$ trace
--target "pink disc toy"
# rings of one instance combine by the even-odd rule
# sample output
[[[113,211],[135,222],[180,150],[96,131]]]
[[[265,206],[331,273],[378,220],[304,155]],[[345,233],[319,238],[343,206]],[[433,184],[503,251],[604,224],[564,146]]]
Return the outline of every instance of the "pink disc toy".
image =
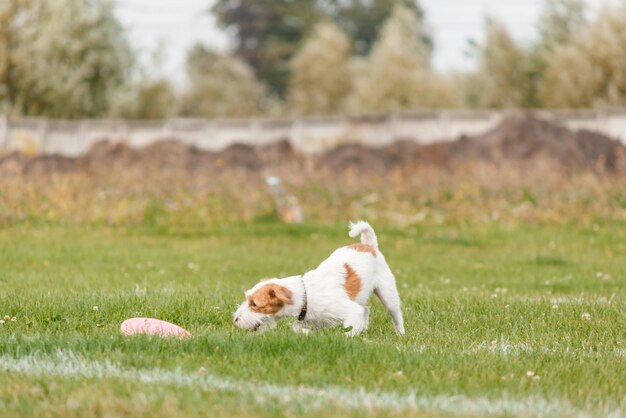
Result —
[[[120,330],[123,335],[128,336],[136,334],[141,334],[154,335],[164,337],[175,336],[173,337],[184,338],[191,337],[191,334],[186,330],[181,327],[166,321],[150,318],[132,318],[124,321],[121,325]]]

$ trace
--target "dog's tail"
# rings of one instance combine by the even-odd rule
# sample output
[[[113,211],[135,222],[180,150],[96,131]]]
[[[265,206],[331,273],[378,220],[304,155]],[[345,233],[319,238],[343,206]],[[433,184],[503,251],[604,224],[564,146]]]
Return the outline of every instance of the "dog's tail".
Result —
[[[366,221],[360,221],[356,223],[350,222],[349,227],[350,227],[349,236],[354,238],[360,235],[361,239],[361,243],[373,246],[374,248],[378,248],[378,244],[376,235],[373,228]]]

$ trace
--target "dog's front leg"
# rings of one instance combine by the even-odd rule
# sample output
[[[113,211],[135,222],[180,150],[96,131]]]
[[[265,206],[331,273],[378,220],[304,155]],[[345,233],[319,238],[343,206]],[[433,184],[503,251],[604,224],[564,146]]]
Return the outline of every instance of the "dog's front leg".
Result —
[[[276,322],[272,320],[264,323],[258,327],[256,331],[260,333],[262,333],[270,330],[276,327]]]
[[[293,331],[297,333],[305,334],[306,335],[310,334],[311,330],[307,325],[301,321],[294,321],[291,326]]]

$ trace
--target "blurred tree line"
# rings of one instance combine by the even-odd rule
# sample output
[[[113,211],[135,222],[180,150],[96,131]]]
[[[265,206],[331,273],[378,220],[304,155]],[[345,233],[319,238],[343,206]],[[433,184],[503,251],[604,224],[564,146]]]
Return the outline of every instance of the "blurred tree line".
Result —
[[[582,0],[547,0],[538,25],[538,39],[531,44],[519,44],[503,24],[493,19],[485,19],[483,41],[470,43],[470,52],[477,63],[475,71],[440,75],[432,67],[431,60],[434,44],[422,10],[416,0],[216,0],[210,11],[218,18],[218,24],[235,38],[232,52],[220,53],[199,44],[189,50],[186,63],[188,85],[179,91],[158,70],[162,65],[162,56],[146,66],[138,64],[125,32],[117,20],[110,0],[1,0],[0,5],[0,112],[7,114],[75,118],[96,117],[159,118],[177,115],[195,117],[244,117],[254,115],[295,115],[382,112],[411,109],[467,107],[474,108],[501,108],[524,107],[575,108],[626,104],[626,4],[607,6],[591,19]]]
[[[113,95],[131,75],[133,56],[123,31],[114,16],[111,3],[103,1],[29,0],[3,0],[0,4],[0,107],[4,113],[31,115],[42,115],[61,118],[94,117],[106,114],[111,107]]]

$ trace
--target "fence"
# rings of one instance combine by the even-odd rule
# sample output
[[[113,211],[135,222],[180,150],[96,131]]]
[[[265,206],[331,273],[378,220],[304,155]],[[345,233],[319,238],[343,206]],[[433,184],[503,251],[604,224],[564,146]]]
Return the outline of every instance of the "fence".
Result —
[[[173,119],[145,122],[114,120],[63,121],[34,118],[12,119],[0,116],[0,151],[20,150],[32,154],[56,154],[74,156],[86,152],[96,141],[105,140],[124,142],[133,147],[140,147],[163,139],[175,139],[202,149],[217,151],[235,143],[254,145],[268,144],[283,139],[289,140],[294,147],[306,153],[316,153],[342,143],[356,142],[372,146],[382,146],[400,139],[412,140],[421,143],[429,143],[454,140],[461,135],[474,135],[483,133],[496,126],[510,112],[504,111],[436,111],[431,112],[401,113],[355,117],[326,117],[290,119]],[[586,129],[599,132],[626,142],[626,109],[607,109],[603,110],[563,111],[541,111],[540,115],[560,123],[572,129]]]

